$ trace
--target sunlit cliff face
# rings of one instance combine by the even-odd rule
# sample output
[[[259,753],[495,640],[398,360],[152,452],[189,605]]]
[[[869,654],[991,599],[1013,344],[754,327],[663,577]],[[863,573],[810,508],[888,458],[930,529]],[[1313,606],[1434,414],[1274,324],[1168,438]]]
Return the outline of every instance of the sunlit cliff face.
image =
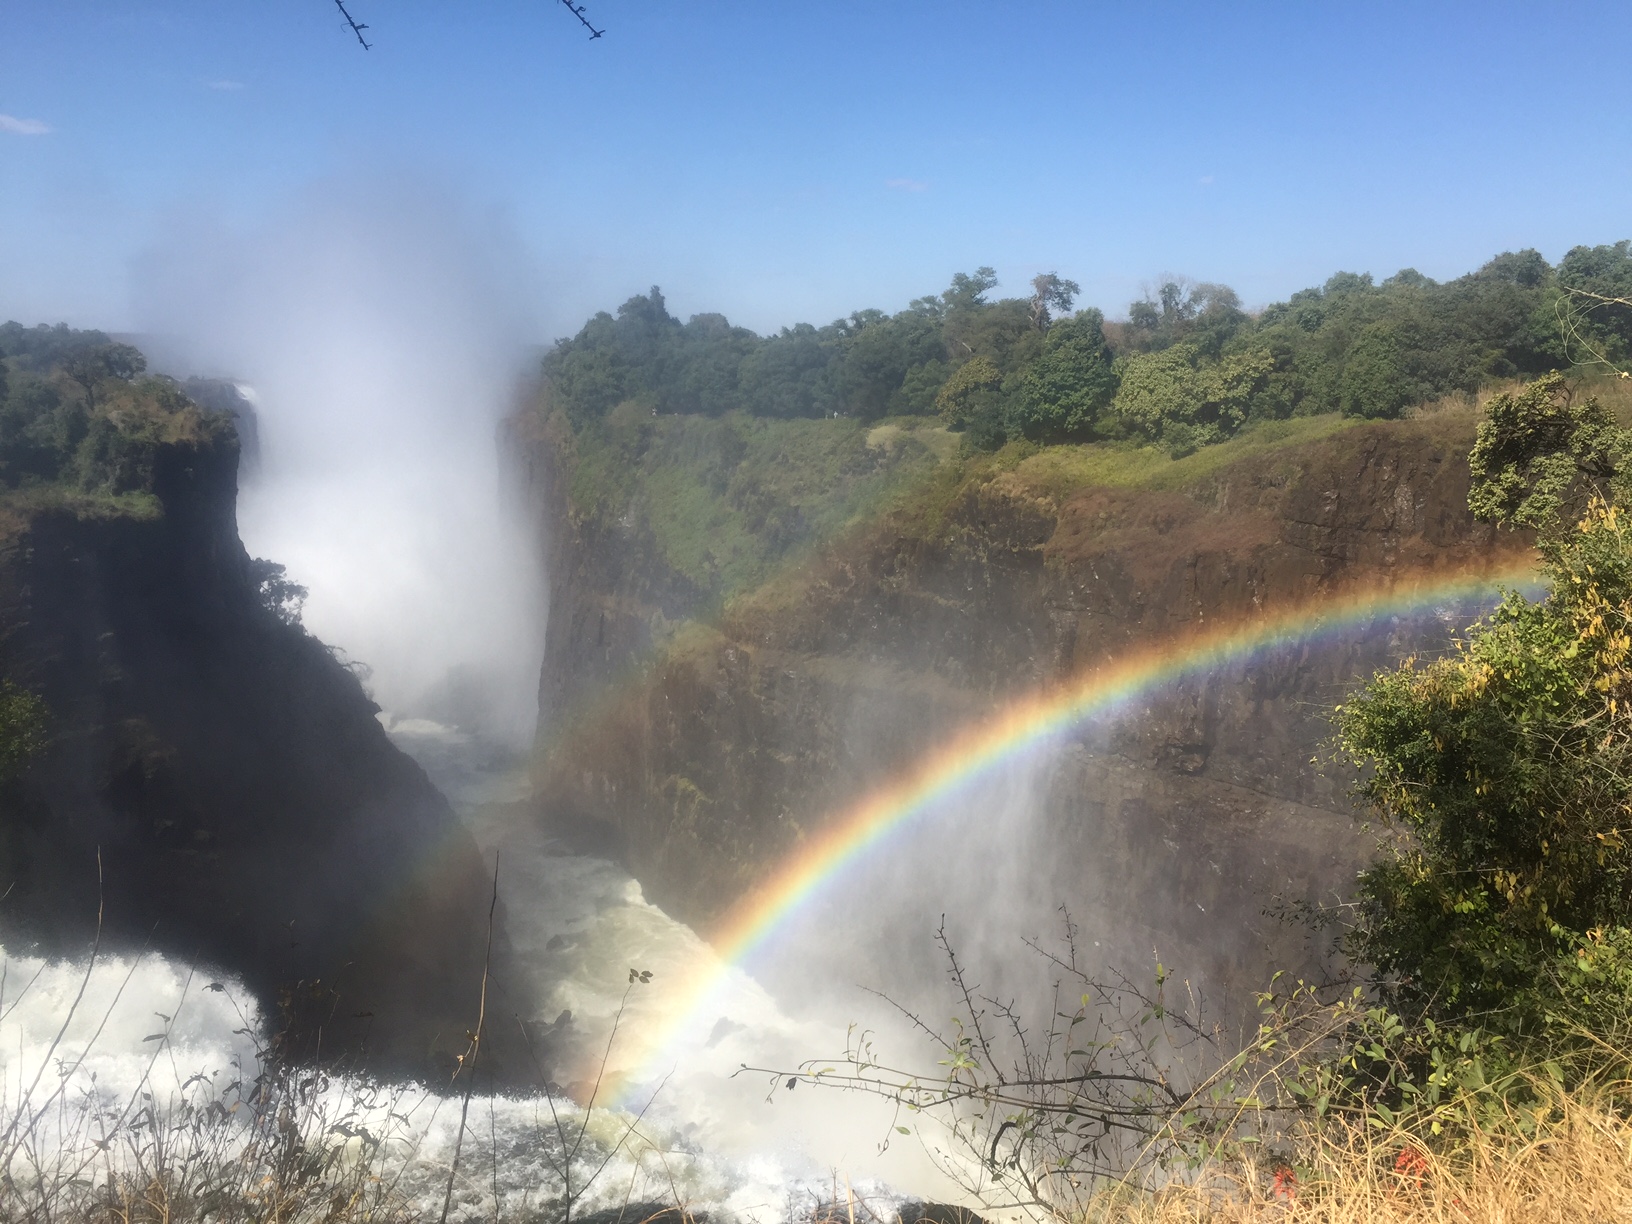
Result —
[[[426,715],[520,745],[532,732],[542,634],[542,579],[522,514],[504,506],[496,425],[511,406],[528,341],[538,334],[528,312],[530,262],[503,221],[476,215],[442,185],[411,176],[377,175],[320,183],[261,226],[239,231],[193,218],[175,225],[137,269],[137,307],[146,329],[174,339],[196,370],[241,378],[255,388],[261,414],[262,464],[240,492],[240,529],[250,552],[287,565],[289,578],[310,588],[304,619],[310,631],[371,669],[369,688],[393,717]]]

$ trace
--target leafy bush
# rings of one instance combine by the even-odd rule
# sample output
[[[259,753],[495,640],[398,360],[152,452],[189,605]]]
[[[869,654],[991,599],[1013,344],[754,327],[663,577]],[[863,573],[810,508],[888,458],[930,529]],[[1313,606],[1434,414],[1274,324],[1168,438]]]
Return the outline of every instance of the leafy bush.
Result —
[[[1526,1035],[1556,1024],[1588,1025],[1599,1008],[1632,1014],[1631,978],[1621,970],[1632,924],[1632,536],[1614,500],[1632,442],[1593,401],[1572,405],[1562,380],[1554,378],[1491,402],[1473,454],[1472,506],[1484,517],[1537,528],[1549,592],[1537,601],[1513,593],[1447,657],[1380,675],[1339,711],[1339,739],[1345,755],[1365,770],[1358,794],[1386,824],[1404,833],[1387,856],[1361,876],[1361,919],[1350,940],[1353,954],[1388,975],[1389,992],[1409,1017],[1481,1023]],[[1585,496],[1587,510],[1571,527],[1559,511]]]
[[[985,356],[976,356],[965,362],[951,375],[939,391],[935,402],[942,419],[950,429],[965,431],[980,446],[990,441],[1000,446],[1004,437],[1003,376],[995,365]]]
[[[33,693],[7,680],[0,682],[0,782],[20,772],[29,760],[44,744],[47,714],[45,704]]]
[[[1112,406],[1122,429],[1163,445],[1175,459],[1231,437],[1251,416],[1261,415],[1275,368],[1275,358],[1262,348],[1231,353],[1219,361],[1207,362],[1195,346],[1185,341],[1167,349],[1138,354],[1119,363],[1120,383]]]

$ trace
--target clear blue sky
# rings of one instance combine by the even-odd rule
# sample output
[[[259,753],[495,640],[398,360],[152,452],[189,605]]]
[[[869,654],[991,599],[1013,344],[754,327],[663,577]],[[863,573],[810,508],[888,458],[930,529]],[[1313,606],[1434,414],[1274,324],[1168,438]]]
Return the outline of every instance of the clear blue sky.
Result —
[[[0,227],[0,317],[132,327],[132,266],[185,216],[251,229],[314,183],[387,165],[444,180],[521,232],[543,270],[542,317],[555,334],[657,282],[678,314],[717,308],[759,331],[870,306],[893,309],[983,263],[1016,292],[1038,270],[1059,270],[1113,315],[1160,272],[1228,282],[1258,305],[1344,269],[1387,275],[1409,264],[1436,278],[1464,273],[1499,250],[1535,245],[1554,260],[1571,245],[1632,237],[1632,95],[1623,88],[1632,6],[1621,4],[1262,5],[1130,3],[591,0],[589,15],[608,32],[594,43],[554,0],[349,0],[376,45],[364,53],[326,0],[9,0],[0,21]]]

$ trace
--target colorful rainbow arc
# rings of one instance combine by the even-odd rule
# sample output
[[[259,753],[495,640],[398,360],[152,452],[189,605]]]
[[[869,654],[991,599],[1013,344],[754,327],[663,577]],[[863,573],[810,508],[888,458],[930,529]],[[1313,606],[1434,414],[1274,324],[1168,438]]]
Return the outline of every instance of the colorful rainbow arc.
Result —
[[[1068,685],[1022,698],[959,734],[829,822],[785,860],[776,871],[732,909],[709,937],[719,961],[693,985],[686,1002],[669,1012],[678,1018],[647,1042],[622,1082],[631,1086],[663,1074],[675,1040],[692,1027],[725,977],[776,936],[788,919],[852,863],[961,788],[1005,762],[1092,717],[1102,715],[1151,690],[1266,649],[1339,633],[1380,617],[1408,615],[1493,594],[1499,588],[1534,582],[1534,561],[1527,557],[1476,574],[1432,575],[1420,581],[1304,603],[1277,614],[1155,645],[1095,670]]]

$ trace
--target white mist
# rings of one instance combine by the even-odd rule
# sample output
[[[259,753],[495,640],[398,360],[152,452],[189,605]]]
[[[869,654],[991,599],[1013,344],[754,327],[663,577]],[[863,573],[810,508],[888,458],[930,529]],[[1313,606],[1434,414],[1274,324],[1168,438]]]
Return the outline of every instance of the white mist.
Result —
[[[304,622],[315,635],[370,668],[369,687],[390,717],[432,717],[519,748],[531,740],[545,603],[540,564],[524,511],[504,503],[498,425],[511,407],[535,329],[530,258],[502,218],[482,216],[444,184],[411,175],[377,173],[318,184],[258,227],[235,231],[194,216],[178,222],[137,268],[137,311],[145,329],[174,341],[192,370],[234,377],[254,387],[260,414],[261,464],[242,481],[239,530],[250,553],[285,564],[290,578],[310,589]]]

